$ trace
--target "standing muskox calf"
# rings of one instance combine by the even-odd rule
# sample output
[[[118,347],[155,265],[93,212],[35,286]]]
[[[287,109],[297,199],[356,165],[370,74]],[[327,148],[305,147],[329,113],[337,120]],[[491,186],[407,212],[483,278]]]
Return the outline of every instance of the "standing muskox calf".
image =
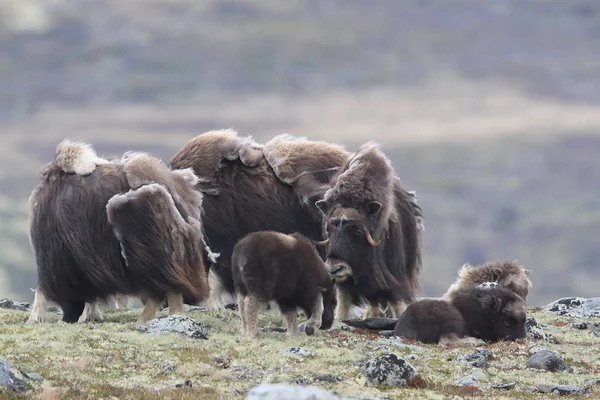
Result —
[[[238,295],[238,302],[242,324],[242,334],[253,338],[258,335],[257,323],[259,304],[275,300],[286,319],[288,334],[295,334],[299,332],[296,320],[298,307],[304,311],[308,318],[305,331],[309,336],[321,329],[328,329],[332,326],[335,298],[332,282],[318,253],[310,240],[297,233],[287,235],[271,231],[253,232],[241,239],[234,248],[232,256],[233,273],[235,289]]]
[[[58,145],[55,160],[46,166],[41,173],[41,179],[30,197],[30,239],[36,258],[39,286],[36,297],[42,305],[46,299],[59,305],[63,311],[63,322],[76,322],[82,313],[86,302],[92,304],[116,294],[144,295],[149,298],[139,321],[145,321],[154,318],[158,306],[164,297],[168,297],[170,313],[180,313],[182,309],[182,293],[188,293],[202,300],[208,295],[203,257],[201,215],[202,195],[193,189],[198,180],[191,170],[172,171],[159,160],[144,153],[126,153],[121,160],[105,160],[99,157],[89,145],[64,141]],[[36,307],[31,322],[44,320],[42,307]]]
[[[468,264],[463,265],[458,272],[458,278],[449,288],[442,298],[449,299],[451,294],[460,288],[480,285],[489,282],[495,282],[500,286],[508,289],[520,296],[523,300],[527,301],[528,294],[532,284],[529,278],[531,271],[522,267],[515,260],[506,260],[502,261],[494,261],[476,266],[472,266]]]
[[[404,190],[394,172],[391,163],[374,143],[367,143],[347,159],[346,163],[332,180],[332,188],[325,193],[324,199],[315,203],[326,216],[326,227],[329,239],[322,243],[327,244],[327,265],[330,273],[338,285],[338,304],[335,318],[348,319],[350,307],[366,301],[368,306],[365,318],[376,316],[379,308],[389,307],[396,318],[400,317],[407,304],[414,302],[419,283],[421,264],[420,238],[418,222],[420,218],[420,209],[416,204],[413,195]]]
[[[522,298],[508,289],[499,286],[483,287],[472,286],[457,289],[449,296],[448,300],[438,299],[424,299],[411,304],[399,319],[394,329],[394,333],[398,336],[427,343],[457,344],[462,343],[477,344],[481,341],[492,342],[503,340],[519,340],[526,337],[525,323],[526,319],[526,304]]]

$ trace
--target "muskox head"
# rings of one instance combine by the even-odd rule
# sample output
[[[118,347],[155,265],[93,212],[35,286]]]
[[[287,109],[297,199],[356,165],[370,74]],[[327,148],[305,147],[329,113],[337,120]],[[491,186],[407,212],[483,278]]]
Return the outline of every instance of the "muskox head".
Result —
[[[351,155],[338,174],[332,180],[332,187],[323,198],[315,203],[324,215],[328,239],[317,244],[328,245],[327,258],[327,266],[332,277],[339,282],[345,281],[351,276],[361,275],[359,269],[370,268],[372,264],[373,254],[381,248],[384,242],[389,222],[395,215],[394,173],[390,162],[376,146],[370,143],[364,145],[355,153]]]

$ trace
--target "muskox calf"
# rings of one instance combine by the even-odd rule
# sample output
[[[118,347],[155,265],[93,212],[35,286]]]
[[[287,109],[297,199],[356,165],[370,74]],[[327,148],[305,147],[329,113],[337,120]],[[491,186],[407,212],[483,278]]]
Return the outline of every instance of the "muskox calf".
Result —
[[[320,329],[328,329],[332,326],[335,301],[332,281],[312,242],[300,234],[296,233],[288,235],[272,231],[263,231],[249,234],[240,240],[234,248],[232,255],[233,277],[242,323],[242,334],[251,337],[258,337],[257,323],[259,304],[271,301],[276,301],[287,323],[288,334],[299,334],[296,318],[298,307],[302,309],[309,318],[304,331],[310,336]]]
[[[523,300],[527,301],[528,294],[532,284],[529,278],[531,271],[523,267],[513,260],[506,260],[502,261],[493,261],[477,266],[472,266],[468,264],[463,265],[458,272],[458,278],[450,287],[442,298],[449,299],[452,293],[460,288],[480,285],[489,282],[495,282],[500,286],[508,289],[520,296]]]
[[[525,323],[526,317],[526,304],[522,298],[508,289],[494,285],[488,286],[459,288],[450,295],[448,300],[440,299],[424,299],[410,305],[401,316],[395,326],[394,333],[398,336],[427,343],[457,344],[462,343],[478,344],[480,341],[495,342],[502,340],[518,340],[526,337]]]

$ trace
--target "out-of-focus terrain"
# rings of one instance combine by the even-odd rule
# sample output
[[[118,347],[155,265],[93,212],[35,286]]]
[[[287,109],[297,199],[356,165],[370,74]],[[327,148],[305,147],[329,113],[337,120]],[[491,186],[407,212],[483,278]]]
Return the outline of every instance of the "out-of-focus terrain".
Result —
[[[150,151],[167,161],[189,139],[207,130],[232,127],[263,142],[282,132],[343,143],[349,151],[368,140],[379,141],[408,189],[416,190],[425,215],[423,295],[441,296],[464,262],[477,263],[499,258],[516,258],[533,271],[531,304],[544,304],[555,298],[572,295],[587,297],[599,294],[600,171],[600,4],[596,1],[446,1],[282,1],[88,0],[5,0],[0,5],[0,296],[31,301],[30,287],[36,286],[35,263],[27,240],[27,199],[42,167],[53,158],[56,144],[65,137],[89,141],[106,156],[132,149]]]

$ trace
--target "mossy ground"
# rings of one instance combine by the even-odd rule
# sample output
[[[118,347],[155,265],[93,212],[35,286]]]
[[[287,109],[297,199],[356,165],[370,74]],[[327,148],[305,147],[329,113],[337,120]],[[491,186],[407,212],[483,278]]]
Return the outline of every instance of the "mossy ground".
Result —
[[[543,398],[548,395],[532,393],[527,389],[540,383],[580,385],[586,380],[600,377],[600,339],[587,330],[577,330],[565,324],[577,321],[533,311],[532,315],[558,340],[559,344],[529,340],[525,344],[503,343],[484,346],[494,354],[488,369],[489,377],[476,383],[472,388],[455,386],[456,380],[470,373],[472,368],[452,361],[475,350],[471,347],[448,347],[420,345],[430,350],[425,352],[386,346],[402,358],[414,353],[418,359],[408,361],[417,368],[421,380],[409,388],[386,388],[369,386],[355,363],[361,360],[383,354],[385,349],[373,350],[381,345],[378,335],[343,331],[310,337],[303,335],[291,338],[280,332],[261,332],[259,340],[246,340],[240,336],[238,312],[229,310],[189,312],[189,316],[206,324],[209,340],[191,339],[174,334],[159,336],[144,335],[135,330],[140,309],[128,310],[105,310],[105,322],[64,325],[55,314],[50,322],[34,325],[26,324],[27,312],[0,310],[0,354],[24,371],[38,373],[47,380],[34,394],[21,395],[2,393],[5,398],[78,399],[98,398],[109,399],[228,399],[243,398],[251,388],[262,382],[279,383],[309,383],[346,395],[377,395],[392,398],[438,399],[473,397],[487,397],[511,399]],[[573,368],[572,372],[551,373],[524,368],[531,348],[540,345],[556,352]],[[284,326],[276,310],[261,313],[259,323],[260,327],[279,327]],[[294,346],[304,347],[314,353],[314,357],[281,354],[283,350]],[[490,388],[491,383],[516,380],[516,388],[507,391]],[[314,382],[314,376],[331,373],[342,380],[336,383]],[[600,398],[600,386],[580,395],[571,398]],[[177,383],[192,381],[192,387],[174,388]]]

